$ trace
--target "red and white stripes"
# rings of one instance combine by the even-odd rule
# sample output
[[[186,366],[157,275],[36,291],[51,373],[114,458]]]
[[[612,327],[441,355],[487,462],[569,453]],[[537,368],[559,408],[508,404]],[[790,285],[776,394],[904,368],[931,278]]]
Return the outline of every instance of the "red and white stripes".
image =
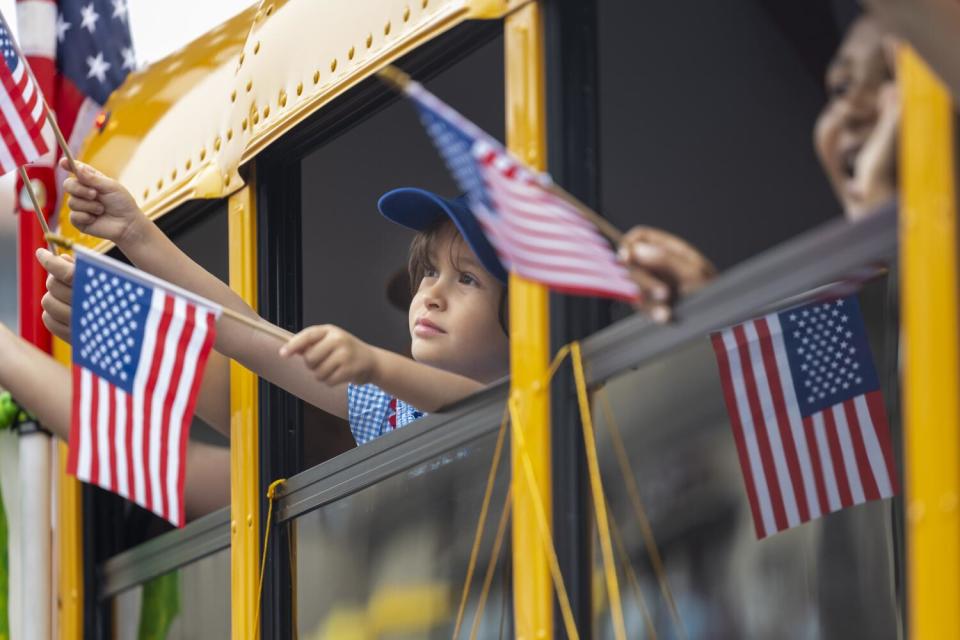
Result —
[[[771,314],[713,334],[712,338],[757,535],[761,538],[840,509],[871,500],[893,496],[898,490],[888,423],[879,390],[859,395],[807,416],[802,416],[782,334],[779,315]]]
[[[144,340],[131,394],[126,392],[75,363],[73,367],[74,383],[73,412],[68,469],[83,481],[91,482],[129,499],[180,526],[184,523],[183,489],[189,425],[201,381],[198,372],[202,372],[214,339],[215,312],[155,289],[144,331]]]
[[[45,116],[42,96],[27,72],[26,63],[16,54],[12,57],[6,57],[7,64],[0,65],[0,84],[3,88],[0,92],[0,160],[0,168],[6,173],[15,170],[19,167],[33,161],[49,150],[43,136],[44,120]],[[13,69],[8,65],[13,60]]]
[[[478,218],[505,266],[523,277],[540,282],[561,292],[583,295],[602,295],[630,301],[636,300],[640,293],[623,266],[619,264],[610,246],[592,223],[586,220],[568,203],[541,184],[545,177],[531,174],[504,152],[480,142],[473,151],[483,176],[488,194],[497,213],[477,211]]]

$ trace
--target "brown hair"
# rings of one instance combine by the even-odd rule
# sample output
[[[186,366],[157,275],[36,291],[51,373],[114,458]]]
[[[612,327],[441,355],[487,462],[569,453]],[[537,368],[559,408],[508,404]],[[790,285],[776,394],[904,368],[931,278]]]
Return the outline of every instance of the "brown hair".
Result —
[[[431,267],[433,262],[431,255],[432,250],[437,239],[445,233],[450,232],[460,236],[459,231],[448,217],[442,217],[425,229],[418,231],[411,243],[408,264],[408,272],[411,291],[411,296],[415,296],[427,269]],[[498,308],[498,317],[501,329],[509,336],[507,325],[507,286],[503,285]],[[456,264],[455,256],[451,255],[451,263]]]

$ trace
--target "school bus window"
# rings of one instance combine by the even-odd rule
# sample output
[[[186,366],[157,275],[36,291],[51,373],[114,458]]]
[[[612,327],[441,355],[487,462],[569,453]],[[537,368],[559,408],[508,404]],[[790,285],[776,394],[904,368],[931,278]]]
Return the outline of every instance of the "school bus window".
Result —
[[[396,187],[417,187],[448,197],[457,196],[457,189],[418,120],[412,106],[399,100],[302,159],[302,184],[303,326],[329,323],[344,328],[369,344],[409,356],[411,341],[407,310],[411,297],[407,268],[412,231],[384,219],[377,210],[378,198]],[[499,36],[426,83],[495,135],[503,136],[503,44]],[[355,445],[347,424],[305,404],[303,429],[305,466],[310,466]]]
[[[738,415],[729,410],[710,337],[698,336],[639,368],[615,375],[597,388],[592,404],[614,556],[625,568],[621,578],[623,616],[628,625],[628,637],[680,634],[732,637],[779,637],[788,629],[802,629],[815,636],[894,638],[899,624],[896,566],[903,559],[897,501],[875,499],[883,496],[886,473],[868,453],[853,455],[861,436],[867,453],[873,432],[883,439],[882,429],[857,417],[839,425],[840,438],[822,440],[826,448],[817,450],[816,440],[782,430],[783,438],[775,437],[772,391],[767,392],[763,378],[779,384],[777,367],[746,355],[767,348],[762,339],[745,333],[743,368],[755,367],[742,384],[757,389],[757,405],[772,408]],[[889,276],[869,281],[857,297],[881,391],[890,415],[890,433],[895,444],[900,428],[896,399],[899,394],[896,309]],[[772,462],[759,462],[769,446],[771,460],[787,459],[798,481],[797,485],[756,469],[771,469]],[[603,633],[612,635],[609,599],[600,597],[594,616]],[[833,499],[867,502],[816,517],[821,498],[830,510]],[[752,605],[773,593],[780,604],[773,610]],[[599,553],[594,556],[596,574],[603,574],[604,566]],[[848,492],[849,498],[833,498],[830,487]],[[835,477],[821,461],[836,460]],[[748,440],[742,445],[735,434],[742,432]],[[755,494],[759,512],[751,512]],[[780,527],[796,527],[775,534]]]
[[[296,546],[295,628],[301,637],[337,637],[347,629],[366,629],[372,636],[445,637],[452,636],[474,537],[463,533],[473,531],[483,500],[487,475],[497,447],[498,431],[491,422],[488,434],[380,481],[374,485],[293,520]],[[502,540],[498,549],[488,542],[483,545],[477,560],[477,574],[487,566],[495,567],[484,610],[479,615],[480,588],[471,590],[461,620],[462,631],[477,625],[479,637],[497,637],[498,631],[512,626],[508,546]],[[484,532],[487,541],[494,539],[504,511],[509,479],[507,456],[503,453],[489,503],[490,516]],[[324,577],[332,573],[341,577],[335,584]],[[390,612],[407,611],[402,617]]]

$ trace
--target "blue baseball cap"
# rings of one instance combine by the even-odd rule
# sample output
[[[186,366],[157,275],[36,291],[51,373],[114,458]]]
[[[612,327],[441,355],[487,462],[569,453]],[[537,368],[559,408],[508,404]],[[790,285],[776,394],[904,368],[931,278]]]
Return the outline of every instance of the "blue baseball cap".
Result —
[[[382,215],[391,221],[419,232],[429,227],[445,216],[450,218],[463,238],[487,271],[502,283],[507,284],[508,275],[500,261],[494,248],[489,242],[478,221],[467,204],[465,194],[453,199],[445,198],[429,191],[417,188],[398,188],[383,194],[378,201],[378,208]]]

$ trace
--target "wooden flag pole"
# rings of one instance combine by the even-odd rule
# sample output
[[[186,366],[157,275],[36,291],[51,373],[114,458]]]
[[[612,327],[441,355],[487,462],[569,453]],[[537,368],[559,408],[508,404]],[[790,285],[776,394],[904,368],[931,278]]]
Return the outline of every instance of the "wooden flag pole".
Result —
[[[18,166],[18,172],[26,190],[27,190],[39,223],[45,238],[52,235],[43,212],[42,208],[36,195],[33,189],[32,183],[26,171],[24,166]],[[57,253],[54,243],[48,239],[48,247],[53,254]]]
[[[595,225],[602,234],[615,245],[619,246],[622,241],[624,234],[607,220],[580,201],[561,187],[552,182],[544,187],[544,188],[568,204],[582,217]],[[379,78],[397,90],[403,91],[412,81],[411,76],[404,71],[393,65],[387,65],[376,72]]]
[[[275,337],[284,342],[290,341],[294,334],[259,318],[253,318],[226,307],[221,307],[222,314],[248,327]],[[75,244],[74,241],[54,233],[46,233],[45,237],[49,243],[55,244],[67,249],[73,249]]]
[[[22,61],[25,69],[36,90],[41,101],[47,122],[51,125],[58,144],[68,161],[71,173],[77,174],[77,168],[75,159],[59,126],[53,113],[50,109],[46,101],[40,86],[35,77],[29,64],[27,59],[23,54],[2,12],[0,12],[0,20],[10,37],[10,43],[16,53]]]

